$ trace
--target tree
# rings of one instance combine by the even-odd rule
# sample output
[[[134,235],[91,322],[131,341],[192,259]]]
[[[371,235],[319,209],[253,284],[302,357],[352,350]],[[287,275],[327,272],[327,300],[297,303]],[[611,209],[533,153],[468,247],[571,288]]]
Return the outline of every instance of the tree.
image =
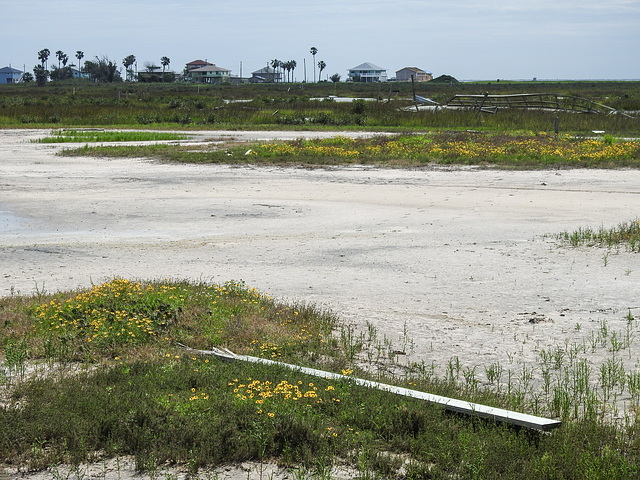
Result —
[[[133,72],[130,67],[135,63],[136,59],[134,55],[129,55],[123,59],[123,64],[125,68],[127,81],[131,81],[133,78]]]
[[[274,74],[273,78],[275,82],[277,79],[277,70],[281,65],[282,67],[282,63],[281,61],[277,59],[273,59],[270,63],[270,64],[274,70]]]
[[[311,47],[310,52],[312,54],[314,67],[314,82],[316,81],[315,58],[316,53],[317,55],[318,49],[315,47]]]
[[[161,81],[164,81],[165,68],[170,64],[170,60],[168,57],[164,56],[162,56],[160,61],[163,68],[162,73],[163,73],[162,78],[163,76],[163,80]]]
[[[58,60],[58,68],[60,68],[60,66],[62,58],[64,58],[65,54],[60,50],[59,50],[55,53]]]
[[[293,81],[293,74],[297,66],[297,62],[294,60],[290,60],[292,61],[289,61],[290,68],[292,73],[291,78]]]
[[[77,51],[75,56],[78,60],[78,71],[81,71],[81,60],[84,56],[84,52],[82,51]]]
[[[321,79],[322,72],[326,67],[326,63],[323,61],[319,61],[318,64],[319,72],[318,77],[318,81],[322,80]]]
[[[333,83],[337,83],[339,82],[341,78],[340,74],[336,73],[330,77],[330,79]]]
[[[34,79],[33,75],[29,72],[26,72],[22,75],[21,80],[24,83],[29,83],[34,81]]]
[[[49,57],[50,53],[49,49],[44,49],[38,52],[38,58],[41,62],[41,66],[46,70],[46,63]]]
[[[37,86],[41,87],[46,85],[47,80],[48,76],[48,72],[44,67],[43,65],[36,65],[33,70],[36,81]]]
[[[97,56],[94,61],[85,61],[85,72],[89,73],[91,79],[95,82],[112,82],[121,81],[120,75],[117,69],[117,65],[106,57],[99,58]]]

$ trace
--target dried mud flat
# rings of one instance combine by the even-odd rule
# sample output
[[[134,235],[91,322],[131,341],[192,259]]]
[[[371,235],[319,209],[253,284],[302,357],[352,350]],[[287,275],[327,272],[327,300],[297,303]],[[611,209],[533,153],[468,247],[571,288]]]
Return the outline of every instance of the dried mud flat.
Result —
[[[0,295],[85,287],[118,276],[137,279],[182,278],[219,282],[237,279],[280,298],[326,306],[361,330],[374,326],[380,340],[385,338],[407,354],[402,361],[424,361],[442,371],[450,358],[457,357],[464,368],[499,363],[515,371],[526,364],[535,368],[541,350],[585,341],[605,323],[612,331],[624,329],[628,313],[640,316],[640,255],[620,251],[560,246],[552,235],[586,226],[611,226],[640,217],[640,170],[579,170],[501,171],[470,168],[399,170],[356,167],[313,169],[160,164],[146,159],[65,158],[54,155],[60,147],[28,142],[47,132],[32,130],[0,130]],[[245,139],[300,136],[301,132],[207,132],[202,137]],[[635,366],[640,342],[630,346],[628,366]],[[608,354],[601,348],[588,358],[595,365]],[[247,478],[247,471],[240,471],[237,478]]]

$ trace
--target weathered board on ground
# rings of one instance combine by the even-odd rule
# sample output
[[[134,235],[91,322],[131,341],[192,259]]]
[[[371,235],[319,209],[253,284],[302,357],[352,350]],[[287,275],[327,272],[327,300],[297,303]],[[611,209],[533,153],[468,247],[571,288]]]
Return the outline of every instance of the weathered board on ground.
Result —
[[[194,353],[206,355],[214,355],[224,359],[242,361],[272,365],[289,368],[311,376],[334,380],[348,381],[359,385],[425,401],[443,406],[446,410],[511,424],[541,431],[549,431],[562,425],[560,421],[488,406],[427,393],[377,382],[310,368],[293,365],[262,358],[235,354],[231,351],[215,348],[211,350],[197,350],[181,345]]]

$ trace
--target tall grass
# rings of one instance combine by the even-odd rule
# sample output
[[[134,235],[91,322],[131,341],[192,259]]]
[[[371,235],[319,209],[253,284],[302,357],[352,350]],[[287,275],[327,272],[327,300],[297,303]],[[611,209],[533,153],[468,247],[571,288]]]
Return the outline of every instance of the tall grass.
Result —
[[[560,240],[573,246],[596,246],[610,248],[623,246],[632,252],[640,252],[640,221],[636,220],[628,222],[623,222],[613,227],[608,228],[601,226],[596,229],[589,227],[581,227],[571,232],[567,231],[562,232],[556,236]]]

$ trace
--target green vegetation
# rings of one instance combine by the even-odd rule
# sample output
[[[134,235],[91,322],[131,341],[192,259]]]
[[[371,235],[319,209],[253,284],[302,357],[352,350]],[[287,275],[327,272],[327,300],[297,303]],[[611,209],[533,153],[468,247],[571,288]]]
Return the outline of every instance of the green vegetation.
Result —
[[[130,128],[235,129],[275,128],[300,129],[362,129],[408,131],[431,129],[498,131],[553,131],[555,116],[559,118],[561,132],[590,136],[593,130],[601,130],[618,137],[639,135],[640,125],[637,119],[616,115],[586,115],[538,111],[502,111],[495,115],[466,111],[417,112],[411,108],[413,92],[410,83],[364,84],[351,82],[306,84],[193,85],[185,84],[136,84],[128,83],[96,85],[79,81],[49,83],[44,87],[13,85],[0,88],[0,127],[87,127],[92,126]],[[640,110],[640,97],[637,82],[598,82],[458,84],[454,85],[427,82],[416,87],[419,95],[444,103],[456,94],[551,93],[581,96],[625,112]],[[340,102],[331,100],[333,96],[369,99],[352,102]]]
[[[636,220],[629,222],[623,222],[614,227],[608,228],[602,226],[597,229],[589,227],[580,228],[571,232],[565,231],[557,235],[558,239],[573,246],[582,246],[580,245],[605,247],[610,248],[624,246],[631,252],[640,252],[640,221]]]
[[[119,131],[89,130],[85,129],[81,130],[70,129],[72,130],[57,130],[52,132],[51,136],[42,138],[34,141],[36,143],[74,143],[83,142],[122,142],[145,141],[154,141],[183,140],[189,138],[188,135],[166,132],[140,131]]]
[[[75,465],[100,458],[134,455],[137,469],[152,473],[165,464],[184,464],[193,475],[212,466],[251,459],[272,460],[296,470],[330,479],[329,468],[337,462],[347,461],[364,478],[636,478],[640,471],[639,430],[632,407],[623,427],[611,424],[605,414],[625,372],[612,366],[626,347],[623,338],[603,324],[597,339],[617,338],[621,346],[601,371],[601,388],[594,389],[582,362],[562,349],[541,351],[541,369],[558,370],[558,381],[536,391],[525,374],[501,382],[502,366],[493,365],[485,371],[493,388],[480,389],[475,372],[450,359],[444,378],[438,378],[428,366],[411,364],[398,377],[373,373],[373,365],[393,366],[395,346],[376,340],[375,327],[360,335],[329,312],[306,305],[284,304],[237,281],[219,285],[175,281],[136,282],[118,278],[89,290],[51,294],[41,292],[32,297],[13,296],[0,299],[0,315],[5,326],[0,332],[0,347],[4,357],[0,420],[0,462],[20,465],[23,470],[38,470],[64,463]],[[307,377],[299,372],[273,366],[227,362],[179,348],[180,343],[203,349],[215,344],[242,353],[380,380],[443,395],[540,414],[555,414],[564,420],[563,427],[548,434],[533,433],[469,417],[452,415],[422,402],[356,386],[352,383]],[[633,398],[639,401],[637,373],[630,372],[625,383]]]
[[[299,140],[284,142],[276,142],[218,148],[205,144],[191,145],[156,145],[115,147],[111,146],[89,147],[63,151],[63,155],[78,156],[149,157],[171,162],[238,164],[320,165],[350,164],[354,163],[393,167],[417,167],[432,164],[452,164],[498,166],[502,168],[537,168],[562,167],[595,168],[640,167],[640,141],[620,141],[577,138],[566,135],[556,137],[544,133],[496,134],[461,132],[434,132],[430,134],[379,136],[367,139],[355,139],[343,136],[320,140]]]

